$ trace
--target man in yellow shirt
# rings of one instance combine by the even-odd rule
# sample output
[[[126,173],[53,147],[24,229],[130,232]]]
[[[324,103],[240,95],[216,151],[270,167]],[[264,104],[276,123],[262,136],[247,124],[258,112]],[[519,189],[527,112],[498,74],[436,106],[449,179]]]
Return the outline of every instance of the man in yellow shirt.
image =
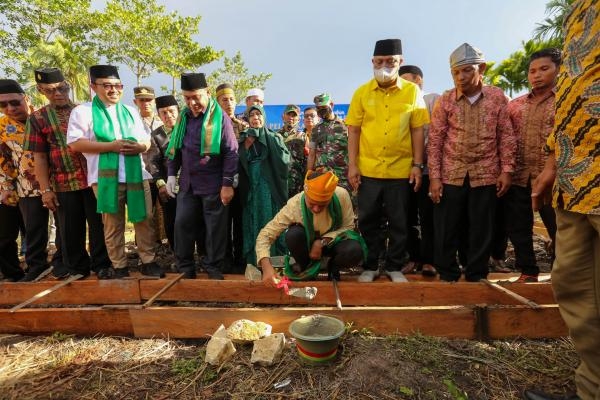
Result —
[[[270,222],[260,231],[256,240],[256,255],[263,272],[263,282],[268,286],[274,286],[279,281],[269,258],[271,246],[284,231],[286,244],[296,263],[290,266],[287,256],[284,274],[293,280],[313,279],[319,272],[322,256],[330,256],[328,268],[330,278],[339,279],[339,268],[356,266],[360,264],[366,251],[366,247],[360,235],[354,231],[354,214],[349,193],[346,189],[337,186],[338,178],[331,170],[320,169],[307,172],[304,183],[304,191],[292,197]]]
[[[424,143],[423,126],[429,123],[429,115],[420,90],[417,85],[398,77],[398,70],[403,61],[400,39],[386,39],[377,41],[372,59],[374,78],[357,89],[353,96],[346,119],[349,135],[348,140],[349,164],[348,175],[349,181],[354,190],[358,190],[358,227],[366,242],[368,249],[368,257],[359,281],[369,282],[379,275],[378,258],[386,240],[381,233],[382,217],[389,227],[389,239],[385,262],[385,273],[395,282],[401,282],[406,280],[400,271],[409,258],[406,251],[407,231],[407,206],[410,190],[419,191],[423,164]]]

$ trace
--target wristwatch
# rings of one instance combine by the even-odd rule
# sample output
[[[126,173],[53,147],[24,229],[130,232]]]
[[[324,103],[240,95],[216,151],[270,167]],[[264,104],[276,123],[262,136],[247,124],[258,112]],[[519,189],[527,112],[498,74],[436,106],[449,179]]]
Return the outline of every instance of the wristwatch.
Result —
[[[422,170],[425,168],[425,164],[423,163],[413,163],[412,166],[415,167],[416,167]]]
[[[47,188],[41,191],[42,195],[43,194],[51,192],[52,192],[54,191],[50,188]]]

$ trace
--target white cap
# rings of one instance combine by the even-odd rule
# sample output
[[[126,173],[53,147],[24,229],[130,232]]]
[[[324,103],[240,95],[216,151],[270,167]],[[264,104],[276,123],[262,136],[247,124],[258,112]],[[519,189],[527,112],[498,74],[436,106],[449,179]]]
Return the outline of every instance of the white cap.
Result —
[[[247,98],[251,96],[257,96],[259,99],[264,101],[264,92],[262,89],[258,88],[253,88],[248,90],[246,97]]]

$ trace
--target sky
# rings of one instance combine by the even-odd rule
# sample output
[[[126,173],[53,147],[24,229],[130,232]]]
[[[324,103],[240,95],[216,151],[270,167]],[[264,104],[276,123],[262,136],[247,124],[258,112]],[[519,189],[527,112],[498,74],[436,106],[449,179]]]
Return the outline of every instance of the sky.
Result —
[[[308,0],[300,1],[278,0],[157,0],[171,11],[177,11],[183,15],[201,15],[200,32],[195,38],[201,45],[224,51],[229,58],[239,50],[250,73],[272,73],[272,78],[266,83],[265,104],[310,103],[315,95],[322,92],[330,92],[335,103],[349,103],[353,93],[359,86],[372,78],[371,58],[375,42],[380,39],[397,38],[402,40],[404,63],[419,65],[424,73],[424,91],[440,93],[452,87],[448,61],[450,53],[465,41],[482,50],[487,60],[499,62],[521,47],[521,42],[530,39],[536,24],[545,18],[545,0],[429,0],[417,1]],[[144,80],[144,84],[154,86],[158,94],[166,94],[159,87],[171,85],[170,77],[160,74],[154,74]],[[128,88],[125,99],[131,99],[135,76],[123,66],[120,70],[122,79]],[[209,73],[223,65],[217,61],[200,68],[197,72]],[[92,2],[95,8],[103,8],[104,1],[98,0]]]

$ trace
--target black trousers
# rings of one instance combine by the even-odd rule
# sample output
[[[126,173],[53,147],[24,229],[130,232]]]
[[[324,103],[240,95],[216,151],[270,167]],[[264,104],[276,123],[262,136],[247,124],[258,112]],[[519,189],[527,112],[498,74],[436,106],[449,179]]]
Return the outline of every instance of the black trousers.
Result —
[[[507,218],[507,206],[506,204],[508,193],[504,196],[496,199],[496,213],[494,221],[492,241],[490,248],[490,253],[491,257],[497,260],[506,260],[506,252],[508,245]],[[531,204],[531,199],[528,200]]]
[[[422,184],[418,192],[418,211],[421,237],[420,244],[420,261],[424,264],[434,264],[434,234],[433,211],[433,203],[428,194],[430,182],[428,175],[422,175]]]
[[[504,213],[506,224],[506,230],[508,237],[514,246],[515,254],[515,267],[528,275],[537,275],[539,272],[533,248],[533,213],[531,197],[531,187],[511,186],[504,199]]]
[[[4,278],[18,280],[22,278],[24,274],[20,267],[18,253],[17,239],[19,232],[19,225],[21,217],[19,207],[0,204],[0,271]]]
[[[40,195],[33,197],[25,197],[19,199],[19,207],[23,216],[23,220],[25,225],[27,245],[25,257],[29,272],[37,273],[41,272],[48,268],[47,256],[48,234],[48,225],[49,213],[48,209],[44,207]]]
[[[177,204],[177,200],[173,198],[169,197],[166,202],[162,201],[159,196],[159,200],[163,211],[163,221],[166,234],[169,244],[172,250],[176,249],[175,248],[175,238],[174,231],[176,215]]]
[[[243,206],[240,199],[239,192],[236,190],[233,198],[228,207],[229,211],[227,226],[228,227],[227,240],[226,260],[228,269],[233,273],[244,273],[246,264],[243,254],[243,235],[242,226]]]
[[[102,268],[106,268],[112,265],[108,255],[105,243],[102,216],[96,212],[96,198],[91,187],[81,190],[56,193],[60,205],[57,209],[57,216],[58,226],[61,233],[61,244],[63,256],[63,261],[68,272],[75,274],[80,273],[88,276],[90,270],[97,271]],[[86,249],[86,221],[88,226],[89,238],[89,255]]]
[[[204,228],[203,240],[206,254],[203,259],[203,265],[205,269],[222,269],[224,260],[227,240],[227,219],[228,211],[221,201],[219,193],[206,196],[194,195],[191,190],[187,192],[180,192],[177,197],[177,210],[175,222],[175,253],[177,261],[177,267],[180,272],[195,271],[194,254],[194,249],[199,232]]]
[[[380,231],[383,216],[387,221],[389,238],[385,260],[385,269],[389,271],[400,270],[409,258],[406,250],[407,236],[407,212],[409,192],[411,188],[407,179],[381,179],[362,177],[358,193],[358,206],[359,212],[358,227],[366,243],[368,250],[368,257],[365,269],[374,270],[378,269],[378,257],[384,247],[384,241]]]
[[[440,274],[440,279],[448,281],[457,281],[460,277],[460,270],[456,261],[457,251],[461,248],[466,248],[465,277],[467,281],[478,281],[488,276],[488,263],[495,212],[496,186],[491,185],[476,187],[470,187],[468,175],[462,186],[443,184],[443,196],[439,204],[434,205],[435,245],[434,262]],[[464,247],[460,243],[462,236],[466,236],[467,243]]]
[[[341,268],[357,266],[361,263],[363,257],[361,245],[356,240],[342,240],[334,246],[324,248],[322,255],[330,257],[329,266],[337,271]],[[285,235],[286,244],[291,254],[299,265],[304,269],[310,264],[309,252],[304,227],[300,225],[291,225],[288,229]]]

